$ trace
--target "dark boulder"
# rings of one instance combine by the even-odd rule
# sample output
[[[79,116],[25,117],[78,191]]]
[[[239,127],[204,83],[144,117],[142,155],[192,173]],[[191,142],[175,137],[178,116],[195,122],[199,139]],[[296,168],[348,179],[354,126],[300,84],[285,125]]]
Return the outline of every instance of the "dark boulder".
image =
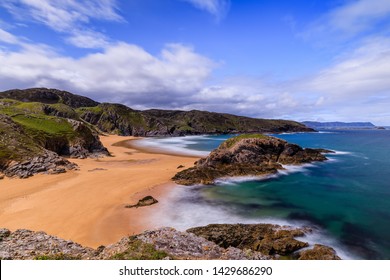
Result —
[[[127,205],[124,207],[129,208],[134,208],[132,207],[139,208],[137,207],[149,206],[158,203],[158,200],[157,200],[151,196],[147,196],[139,200],[137,204],[131,205]]]

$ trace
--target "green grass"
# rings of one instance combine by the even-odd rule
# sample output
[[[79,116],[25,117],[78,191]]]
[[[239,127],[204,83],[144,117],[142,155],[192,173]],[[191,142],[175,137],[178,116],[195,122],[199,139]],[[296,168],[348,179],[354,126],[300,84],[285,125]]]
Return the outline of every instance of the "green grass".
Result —
[[[243,139],[248,139],[253,138],[260,139],[264,139],[268,138],[268,136],[261,134],[243,134],[241,135],[227,139],[226,141],[222,143],[220,147],[225,148],[229,148],[233,146],[238,142]]]
[[[44,132],[50,134],[64,135],[65,134],[72,134],[74,133],[71,125],[64,119],[60,118],[41,115],[17,115],[12,118],[13,120],[29,130],[34,130]]]
[[[67,254],[61,253],[57,253],[59,254],[41,255],[37,256],[33,259],[36,260],[79,260],[82,259],[78,256],[74,256]]]
[[[123,252],[116,254],[111,257],[112,260],[159,260],[163,259],[169,255],[165,252],[160,250],[156,250],[152,244],[145,243],[133,237],[132,239],[131,237],[128,246],[129,246],[127,250]]]
[[[84,113],[87,112],[91,112],[95,114],[101,114],[103,113],[103,109],[99,106],[95,106],[97,107],[82,107],[78,108],[75,110],[79,115]]]

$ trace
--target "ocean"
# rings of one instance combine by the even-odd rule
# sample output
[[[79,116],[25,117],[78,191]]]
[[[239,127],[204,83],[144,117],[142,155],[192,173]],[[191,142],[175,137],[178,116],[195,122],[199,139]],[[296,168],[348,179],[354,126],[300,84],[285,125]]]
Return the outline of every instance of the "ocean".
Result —
[[[306,238],[310,243],[319,243],[332,246],[343,259],[390,259],[390,130],[343,130],[314,133],[302,133],[273,135],[304,147],[331,149],[337,153],[328,155],[329,161],[298,166],[287,166],[285,170],[275,175],[254,178],[246,177],[221,180],[211,186],[195,186],[174,188],[169,197],[160,207],[164,208],[154,218],[160,226],[170,226],[181,229],[213,223],[273,223],[297,226],[312,226],[315,232]],[[169,138],[157,138],[141,140],[138,144],[157,147],[185,154],[203,156],[233,135],[220,135],[218,136],[193,136]]]

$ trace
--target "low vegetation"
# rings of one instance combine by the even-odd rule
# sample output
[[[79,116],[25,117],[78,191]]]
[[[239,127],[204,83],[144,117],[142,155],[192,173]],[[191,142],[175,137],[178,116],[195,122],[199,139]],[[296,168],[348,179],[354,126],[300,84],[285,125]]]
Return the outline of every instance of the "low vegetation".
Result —
[[[116,254],[111,257],[112,260],[160,260],[165,258],[169,255],[165,252],[160,250],[156,250],[152,244],[142,242],[142,241],[138,240],[134,237],[130,237],[127,250],[120,253]]]

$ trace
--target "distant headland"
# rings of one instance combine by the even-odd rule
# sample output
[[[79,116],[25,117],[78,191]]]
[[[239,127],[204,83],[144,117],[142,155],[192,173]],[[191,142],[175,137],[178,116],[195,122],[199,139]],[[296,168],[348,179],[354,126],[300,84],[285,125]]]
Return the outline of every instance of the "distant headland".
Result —
[[[373,123],[369,122],[323,122],[307,121],[301,122],[306,125],[306,126],[316,130],[334,130],[355,129],[386,129],[383,127],[374,125]]]

